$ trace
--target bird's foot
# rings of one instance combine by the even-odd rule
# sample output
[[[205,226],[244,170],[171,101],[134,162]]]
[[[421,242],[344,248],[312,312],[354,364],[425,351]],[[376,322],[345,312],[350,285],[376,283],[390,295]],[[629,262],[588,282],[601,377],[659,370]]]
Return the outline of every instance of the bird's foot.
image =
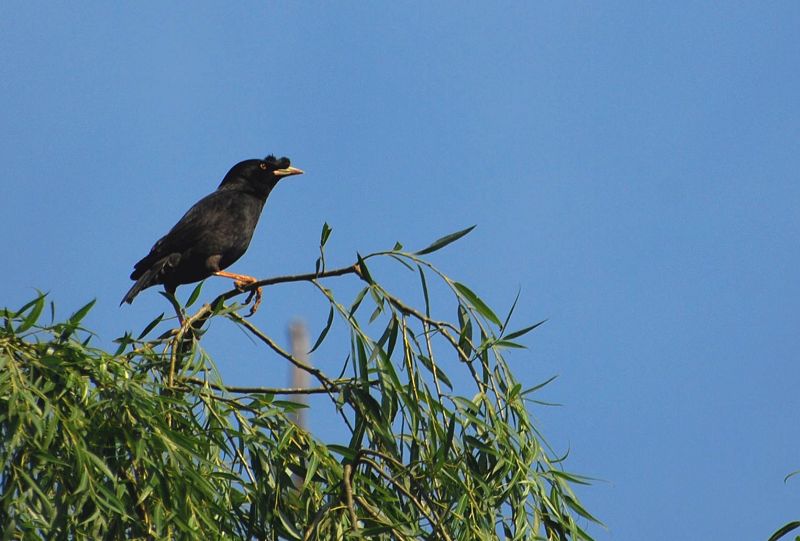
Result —
[[[250,309],[249,313],[247,317],[250,317],[255,314],[259,307],[262,301],[262,288],[260,287],[250,292],[250,293],[245,302],[245,304],[249,304],[254,297],[255,299]]]
[[[262,288],[259,287],[250,291],[249,294],[244,303],[245,305],[249,304],[254,300],[247,317],[250,317],[256,313],[262,301],[263,293]],[[234,282],[235,287],[243,292],[247,286],[251,285],[258,281],[254,278],[247,280],[238,280]]]
[[[258,282],[258,279],[251,276],[232,273],[224,271],[218,271],[213,274],[219,276],[234,279],[234,285],[238,290],[243,291],[248,287]],[[253,304],[247,317],[252,316],[257,310],[261,303],[263,294],[261,286],[251,291],[244,304],[247,305],[255,298],[255,302]]]

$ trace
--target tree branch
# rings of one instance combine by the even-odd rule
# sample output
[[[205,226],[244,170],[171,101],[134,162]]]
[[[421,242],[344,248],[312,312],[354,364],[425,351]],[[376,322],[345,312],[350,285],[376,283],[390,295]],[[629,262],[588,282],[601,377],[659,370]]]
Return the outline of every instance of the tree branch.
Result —
[[[243,394],[323,394],[331,391],[325,387],[301,388],[283,388],[261,387],[235,386],[222,385],[198,378],[192,377],[181,378],[181,382],[189,383],[194,385],[207,386],[218,391],[225,392]],[[338,388],[345,387],[349,385],[363,384],[363,382],[350,379],[331,380],[332,388]],[[379,383],[378,379],[367,382],[371,385],[375,385]]]

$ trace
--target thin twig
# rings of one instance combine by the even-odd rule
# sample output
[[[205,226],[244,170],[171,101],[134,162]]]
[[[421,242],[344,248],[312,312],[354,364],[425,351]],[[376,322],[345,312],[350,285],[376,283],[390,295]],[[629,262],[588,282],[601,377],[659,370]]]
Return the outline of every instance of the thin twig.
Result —
[[[363,456],[358,456],[358,461],[369,466],[379,475],[394,486],[398,490],[406,496],[422,514],[426,517],[429,522],[439,533],[441,537],[447,541],[451,541],[450,537],[443,525],[439,522],[438,517],[431,516],[427,507],[412,494],[408,490],[402,483],[384,471],[380,465],[371,459]]]
[[[282,388],[260,387],[234,386],[223,385],[192,377],[187,377],[180,380],[182,382],[189,383],[194,385],[207,386],[213,389],[223,392],[246,394],[320,394],[327,393],[331,390],[324,387],[302,388]],[[347,386],[351,384],[355,385],[356,381],[352,379],[343,379],[339,380],[331,380],[331,383],[334,388],[339,388]],[[369,385],[377,385],[380,380],[371,380]],[[360,380],[357,384],[364,384]]]
[[[349,513],[351,521],[351,527],[354,531],[359,529],[358,519],[355,510],[353,499],[352,474],[353,468],[352,464],[349,463],[344,465],[343,470],[343,487],[345,495],[345,500]]]
[[[334,503],[338,503],[338,499],[324,504],[316,513],[303,538],[303,541],[310,541],[312,538],[312,536],[319,526],[324,518],[326,513],[329,509],[333,507]]]
[[[255,336],[279,355],[297,367],[307,372],[313,376],[329,391],[335,390],[335,386],[332,380],[327,377],[323,372],[301,361],[282,348],[274,341],[242,316],[234,312],[230,314],[231,318],[251,332]]]
[[[227,300],[239,294],[252,291],[262,287],[284,283],[307,281],[311,281],[322,278],[334,277],[349,274],[360,274],[358,263],[353,265],[318,273],[310,273],[291,275],[286,275],[264,279],[247,285],[241,289],[235,288],[220,295],[212,302],[208,305],[205,305],[203,308],[214,306],[219,302]]]
[[[364,498],[360,496],[355,496],[355,498],[360,504],[363,507],[376,523],[383,525],[392,531],[394,535],[394,539],[404,540],[409,538],[397,530],[396,523],[391,519],[387,518],[383,511],[375,508]]]

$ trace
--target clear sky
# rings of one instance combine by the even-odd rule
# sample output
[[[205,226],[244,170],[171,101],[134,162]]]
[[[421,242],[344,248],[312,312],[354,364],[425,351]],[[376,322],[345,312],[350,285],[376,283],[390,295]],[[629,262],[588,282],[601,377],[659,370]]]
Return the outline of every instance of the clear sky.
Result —
[[[800,3],[794,2],[372,2],[187,2],[153,3],[4,1],[0,7],[0,207],[5,238],[0,278],[0,304],[16,307],[46,289],[64,317],[96,296],[99,302],[87,321],[105,344],[168,308],[153,288],[143,293],[132,306],[118,307],[133,263],[200,197],[210,192],[234,162],[271,153],[288,156],[308,174],[286,181],[273,193],[248,254],[231,269],[263,277],[313,270],[321,225],[332,224],[329,265],[349,264],[356,253],[388,248],[397,240],[420,247],[442,234],[478,224],[472,235],[433,257],[439,266],[474,289],[502,312],[521,288],[518,325],[549,318],[548,323],[525,338],[530,349],[511,357],[520,379],[531,385],[558,374],[541,397],[563,405],[533,411],[556,450],[570,452],[567,469],[605,480],[580,492],[586,506],[609,526],[590,529],[599,540],[763,539],[789,519],[800,519],[800,480],[782,478],[799,467],[800,235]],[[221,369],[232,383],[284,384],[285,370],[220,322],[208,334]],[[306,300],[307,290],[273,288],[255,322],[281,338],[289,318],[304,317],[317,333],[328,311]],[[205,284],[204,299],[229,286],[218,279]]]

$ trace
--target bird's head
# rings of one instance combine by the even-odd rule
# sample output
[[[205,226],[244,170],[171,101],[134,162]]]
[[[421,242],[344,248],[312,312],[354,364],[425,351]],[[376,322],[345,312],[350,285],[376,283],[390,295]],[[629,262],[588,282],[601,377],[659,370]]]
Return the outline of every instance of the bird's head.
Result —
[[[218,189],[230,189],[243,191],[265,197],[281,179],[289,176],[303,174],[303,171],[290,165],[290,161],[288,157],[276,158],[272,154],[263,159],[251,159],[240,162],[233,166],[223,180]]]

